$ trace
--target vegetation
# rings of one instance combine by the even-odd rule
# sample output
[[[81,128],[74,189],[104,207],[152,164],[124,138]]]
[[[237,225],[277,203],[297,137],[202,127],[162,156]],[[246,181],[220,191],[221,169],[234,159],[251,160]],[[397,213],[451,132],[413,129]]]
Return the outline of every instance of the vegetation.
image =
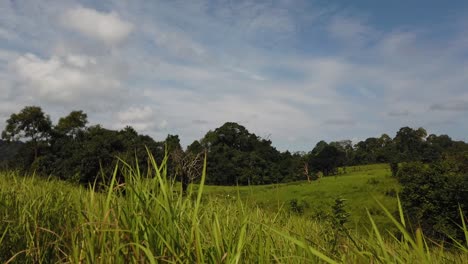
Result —
[[[73,111],[54,125],[40,107],[28,106],[8,119],[0,141],[1,201],[0,257],[2,261],[43,262],[53,259],[57,262],[198,262],[237,262],[241,260],[267,262],[338,262],[346,260],[353,262],[429,262],[447,260],[457,261],[467,250],[466,216],[468,212],[468,143],[455,141],[446,135],[427,135],[426,129],[402,127],[393,139],[385,134],[377,138],[369,138],[354,145],[348,140],[329,142],[321,141],[308,153],[279,152],[270,140],[261,138],[236,123],[228,122],[195,141],[184,150],[177,135],[168,135],[164,141],[156,141],[148,136],[139,134],[130,126],[118,131],[104,128],[99,125],[88,126],[87,115],[82,111]],[[38,175],[31,178],[22,178],[18,175]],[[49,177],[47,182],[36,177]]]
[[[346,200],[346,209],[350,212],[348,228],[364,233],[370,224],[367,209],[371,214],[374,220],[381,227],[391,230],[393,226],[392,222],[385,216],[376,200],[386,207],[390,212],[394,213],[398,212],[396,196],[401,187],[395,178],[391,177],[387,163],[371,165],[348,167],[347,172],[334,177],[324,177],[313,182],[301,181],[271,185],[249,186],[205,186],[204,191],[207,195],[222,198],[235,200],[240,198],[244,203],[272,212],[283,210],[292,212],[296,215],[300,215],[306,218],[328,221],[333,214],[332,209],[336,199],[342,198]]]
[[[402,210],[398,220],[382,206],[381,210],[401,233],[399,237],[388,235],[374,224],[373,217],[369,215],[370,224],[368,233],[356,233],[346,228],[346,204],[340,199],[333,208],[337,221],[329,222],[312,219],[282,211],[271,212],[247,205],[239,200],[204,195],[205,172],[197,189],[189,188],[187,195],[183,195],[166,174],[167,168],[165,161],[159,166],[150,155],[151,167],[147,169],[152,177],[144,179],[139,169],[119,161],[107,183],[108,189],[98,192],[52,179],[47,180],[35,177],[21,177],[15,172],[1,174],[0,180],[0,213],[2,220],[0,227],[0,262],[33,263],[67,262],[78,263],[133,263],[137,262],[154,263],[162,262],[193,263],[269,263],[273,262],[288,263],[438,263],[449,262],[462,263],[468,256],[468,239],[436,247],[418,228],[414,233],[407,230]],[[117,174],[125,176],[125,184],[118,184]],[[468,231],[465,224],[461,229],[468,236]]]
[[[462,238],[465,234],[458,229],[461,224],[458,212],[461,211],[466,215],[468,211],[468,154],[452,157],[448,157],[441,161],[426,165],[419,162],[404,164],[397,174],[397,178],[402,186],[401,196],[404,208],[408,211],[410,221],[420,227],[429,235],[434,238]]]
[[[167,150],[169,154],[168,170],[171,177],[182,179],[186,182],[200,178],[188,175],[181,163],[192,164],[204,152],[208,153],[207,183],[219,185],[254,185],[317,179],[321,175],[337,175],[339,167],[387,162],[394,164],[401,162],[419,161],[428,163],[438,161],[448,153],[462,153],[468,151],[468,143],[454,141],[446,135],[430,135],[422,128],[414,129],[407,127],[401,128],[393,139],[384,134],[378,138],[369,138],[354,145],[350,140],[345,140],[327,143],[321,140],[309,153],[299,153],[281,152],[274,148],[270,140],[261,138],[250,132],[244,127],[236,123],[229,122],[205,135],[201,140],[195,141],[184,151],[177,135],[168,135],[164,141],[157,142],[148,136],[140,135],[130,126],[118,131],[106,129],[99,125],[87,126],[87,115],[82,111],[73,111],[68,115],[59,119],[55,126],[39,106],[29,106],[10,116],[1,137],[11,144],[2,143],[0,150],[7,153],[2,159],[3,167],[14,167],[26,172],[34,172],[44,175],[52,175],[66,180],[77,181],[86,184],[94,182],[102,170],[114,167],[116,155],[128,162],[134,162],[136,156],[141,168],[146,168],[148,163],[145,148],[149,148],[156,157],[162,157]]]

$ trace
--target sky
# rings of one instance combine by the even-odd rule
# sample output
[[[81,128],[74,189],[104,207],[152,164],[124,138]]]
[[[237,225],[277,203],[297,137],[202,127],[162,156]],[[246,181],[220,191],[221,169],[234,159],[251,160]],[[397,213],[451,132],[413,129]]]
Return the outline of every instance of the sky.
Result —
[[[120,129],[128,125],[158,141],[170,134],[178,134],[184,147],[226,122],[237,122],[258,136],[272,140],[274,146],[281,150],[310,151],[317,142],[350,139],[354,142],[386,133],[393,137],[401,126],[424,127],[429,133],[446,134],[457,140],[468,140],[468,14],[468,1],[398,1],[356,0],[352,1],[250,0],[163,0],[143,1],[105,0],[54,0],[42,1],[0,0],[0,131],[10,115],[29,105],[41,106],[54,122],[74,110],[82,110],[88,114],[90,124],[99,124],[112,129]]]

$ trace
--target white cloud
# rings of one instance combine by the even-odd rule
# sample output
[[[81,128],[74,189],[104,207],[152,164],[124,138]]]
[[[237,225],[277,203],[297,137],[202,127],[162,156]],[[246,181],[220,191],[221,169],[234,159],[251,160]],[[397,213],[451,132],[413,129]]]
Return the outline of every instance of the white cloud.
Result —
[[[119,121],[124,122],[132,122],[147,121],[153,118],[153,110],[148,106],[144,106],[146,107],[131,107],[126,110],[127,111],[122,111],[117,114]]]
[[[37,97],[45,101],[59,103],[69,103],[83,100],[88,101],[96,101],[92,97],[107,96],[112,97],[112,92],[117,92],[121,84],[119,80],[116,76],[111,76],[104,71],[104,65],[97,65],[96,59],[87,56],[75,55],[70,55],[66,57],[53,56],[49,59],[42,59],[35,55],[28,53],[16,59],[11,66],[13,72],[16,76],[18,82],[21,86],[24,96],[32,96]]]
[[[117,123],[113,125],[115,129],[120,129],[126,126],[131,126],[138,131],[143,132],[151,132],[155,133],[159,131],[167,128],[168,124],[167,120],[163,119],[159,119],[156,114],[155,110],[148,106],[138,107],[133,106],[126,109],[118,112],[116,117],[117,119]]]
[[[74,54],[66,56],[66,61],[71,65],[80,68],[84,68],[91,65],[96,65],[96,59],[88,56],[78,55],[72,55]]]
[[[71,29],[75,30],[84,35],[98,40],[108,44],[115,44],[120,42],[125,39],[129,35],[133,28],[132,24],[124,20],[115,12],[105,13],[99,12],[95,10],[82,7],[77,7],[67,11],[62,15],[61,20],[63,25]]]

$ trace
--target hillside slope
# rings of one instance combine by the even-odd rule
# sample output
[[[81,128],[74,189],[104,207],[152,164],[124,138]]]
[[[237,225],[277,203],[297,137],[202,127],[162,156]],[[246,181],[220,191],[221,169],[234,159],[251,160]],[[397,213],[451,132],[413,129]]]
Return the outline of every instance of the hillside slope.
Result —
[[[287,210],[291,210],[291,201],[296,200],[298,205],[304,209],[298,214],[303,214],[304,216],[322,218],[331,213],[332,207],[336,199],[341,198],[346,199],[345,204],[345,208],[350,214],[350,226],[356,225],[360,226],[369,224],[366,209],[373,215],[377,223],[391,226],[388,218],[383,215],[376,200],[380,202],[392,212],[397,212],[397,201],[396,196],[399,186],[396,179],[392,178],[388,164],[377,164],[351,167],[346,168],[346,172],[336,176],[324,177],[319,180],[313,181],[309,183],[305,181],[282,184],[257,186],[241,186],[237,187],[219,186],[206,186],[206,193],[214,196],[235,198],[240,196],[243,200],[256,205],[262,208],[276,211],[280,208]]]

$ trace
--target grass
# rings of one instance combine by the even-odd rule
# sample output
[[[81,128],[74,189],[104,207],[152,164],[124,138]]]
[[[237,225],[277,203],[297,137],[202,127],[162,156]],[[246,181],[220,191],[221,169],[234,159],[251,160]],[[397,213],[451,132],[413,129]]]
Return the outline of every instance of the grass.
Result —
[[[410,233],[405,230],[404,217],[397,219],[382,205],[379,209],[401,233],[401,237],[393,237],[375,223],[373,214],[368,216],[370,222],[367,231],[345,230],[328,222],[279,210],[266,209],[244,201],[213,195],[213,187],[200,185],[196,188],[190,188],[188,195],[182,196],[176,184],[165,177],[165,165],[153,162],[152,169],[154,178],[143,180],[137,168],[131,168],[122,162],[116,168],[107,190],[99,192],[50,179],[43,179],[35,177],[22,177],[13,171],[0,174],[0,262],[7,263],[314,263],[463,263],[468,257],[467,240],[448,248],[433,245],[421,232]],[[118,172],[122,172],[126,179],[125,184],[118,184],[115,179]]]
[[[307,217],[322,218],[329,214],[332,206],[337,198],[346,199],[346,209],[350,212],[351,228],[367,227],[370,223],[367,213],[367,209],[376,223],[387,228],[394,228],[391,221],[385,215],[376,201],[376,199],[393,213],[397,213],[397,202],[396,195],[399,190],[399,186],[395,178],[391,177],[391,173],[388,164],[371,165],[350,167],[346,168],[347,173],[343,173],[337,176],[325,177],[319,180],[309,183],[305,181],[282,184],[261,186],[241,186],[237,187],[223,186],[205,186],[205,194],[221,197],[231,197],[235,199],[239,197],[245,202],[272,211],[283,209],[287,210],[292,200],[297,200],[304,208],[303,215]]]

